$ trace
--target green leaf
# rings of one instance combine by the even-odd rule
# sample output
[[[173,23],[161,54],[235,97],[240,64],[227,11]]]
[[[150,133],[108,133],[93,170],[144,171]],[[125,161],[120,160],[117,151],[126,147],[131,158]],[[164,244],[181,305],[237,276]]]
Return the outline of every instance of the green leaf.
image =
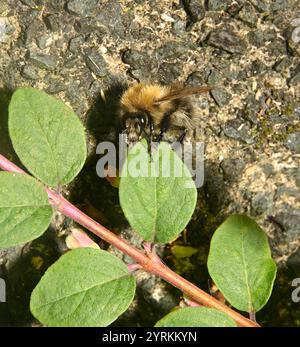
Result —
[[[22,162],[32,174],[51,187],[56,187],[70,182],[79,172],[83,166],[86,156],[86,148],[84,128],[76,114],[62,102],[43,92],[29,87],[18,89],[13,95],[9,107],[9,129],[10,135],[14,149]]]
[[[178,309],[168,314],[156,323],[155,327],[236,327],[236,324],[234,320],[224,313],[215,309],[208,308],[202,307],[188,307],[186,308]]]
[[[71,251],[62,256],[58,261],[48,269],[32,293],[30,305],[32,314],[41,322],[45,325],[50,326],[107,326],[125,311],[133,300],[135,292],[135,279],[128,271],[126,265],[114,256],[107,252],[90,248],[80,248]]]
[[[166,243],[175,239],[186,226],[192,215],[195,207],[197,196],[197,191],[189,171],[183,162],[167,143],[161,143],[156,150],[152,150],[152,159],[151,161],[146,143],[142,140],[130,150],[122,171],[119,189],[120,203],[125,215],[133,229],[140,234],[144,240],[159,243]]]
[[[217,229],[212,238],[208,260],[208,269],[211,276],[216,285],[230,303],[232,305],[239,310],[249,312],[257,312],[266,304],[271,294],[272,289],[276,274],[276,265],[272,258],[267,238],[264,232],[255,221],[244,215],[232,215]]]
[[[48,201],[48,197],[41,183],[29,176],[18,173],[0,172],[0,247],[5,248],[14,246],[28,242],[38,237],[46,230],[50,223],[52,216],[52,209]]]

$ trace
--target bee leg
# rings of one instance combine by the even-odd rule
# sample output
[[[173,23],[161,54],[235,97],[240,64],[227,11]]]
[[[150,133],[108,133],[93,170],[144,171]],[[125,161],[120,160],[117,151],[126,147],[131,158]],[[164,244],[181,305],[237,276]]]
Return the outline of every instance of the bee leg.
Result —
[[[151,155],[152,145],[153,133],[154,129],[154,125],[153,121],[151,117],[148,117],[147,124],[148,127],[149,125],[149,135],[145,128],[145,122],[140,122],[141,126],[141,129],[144,134],[147,141],[148,151],[148,152],[150,155],[150,159],[152,159]]]
[[[162,141],[164,134],[166,131],[165,129],[161,129],[159,134],[156,139],[156,142],[160,143]]]
[[[149,118],[149,122],[150,136],[151,141],[152,141],[154,129],[154,124],[152,118]]]
[[[148,150],[150,154],[150,158],[152,159],[152,145],[153,139],[154,125],[153,121],[151,117],[148,118],[149,123],[149,127],[150,133],[148,144]]]
[[[149,137],[149,135],[145,130],[144,128],[143,131],[144,132],[147,143],[148,152],[150,156],[150,159],[152,159],[152,139],[151,134]]]
[[[164,133],[168,130],[170,125],[169,122],[170,114],[167,114],[163,119],[161,123],[161,127],[160,132],[156,139],[156,140],[159,144],[163,138]]]
[[[145,129],[143,130],[144,132],[147,143],[147,146],[148,152],[150,156],[150,159],[152,159],[152,139],[151,134],[149,135],[145,130]]]
[[[183,142],[188,131],[189,130],[185,129],[183,131],[176,141],[172,146],[172,149],[175,151],[179,148],[180,144],[181,146]]]
[[[182,144],[188,131],[189,130],[185,129],[184,130],[177,140],[177,143],[178,141],[181,145]]]

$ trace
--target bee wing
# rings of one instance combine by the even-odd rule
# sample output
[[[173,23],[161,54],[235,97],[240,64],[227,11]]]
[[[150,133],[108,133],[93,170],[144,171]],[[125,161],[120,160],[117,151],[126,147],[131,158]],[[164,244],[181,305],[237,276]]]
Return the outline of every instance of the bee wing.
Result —
[[[171,88],[169,93],[156,101],[155,104],[159,104],[168,101],[186,97],[197,94],[204,93],[209,91],[213,88],[209,86],[201,87],[180,87],[180,89],[177,85],[175,88]]]

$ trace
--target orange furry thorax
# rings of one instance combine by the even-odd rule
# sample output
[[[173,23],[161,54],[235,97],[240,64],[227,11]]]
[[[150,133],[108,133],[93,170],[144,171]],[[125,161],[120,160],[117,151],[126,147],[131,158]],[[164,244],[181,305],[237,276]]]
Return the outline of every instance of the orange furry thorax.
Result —
[[[172,107],[172,102],[165,102],[162,104],[155,104],[158,100],[166,96],[170,91],[170,87],[166,86],[162,86],[158,84],[153,84],[137,83],[127,89],[124,93],[121,98],[121,106],[128,112],[132,113],[141,111],[145,110],[151,113],[154,119],[154,121]]]

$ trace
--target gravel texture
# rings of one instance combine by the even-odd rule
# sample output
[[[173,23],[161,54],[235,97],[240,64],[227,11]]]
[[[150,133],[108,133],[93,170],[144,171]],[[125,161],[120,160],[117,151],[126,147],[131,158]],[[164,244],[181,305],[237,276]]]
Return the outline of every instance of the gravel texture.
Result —
[[[271,302],[262,310],[261,319],[270,325],[299,325],[300,307],[291,302],[291,279],[300,276],[300,35],[298,28],[300,20],[300,1],[294,0],[181,0],[68,0],[20,0],[2,0],[0,4],[0,100],[4,107],[0,112],[0,132],[6,134],[7,104],[12,91],[19,86],[30,85],[43,90],[63,100],[72,107],[87,127],[90,158],[78,179],[67,191],[74,202],[83,203],[87,198],[105,217],[107,226],[126,234],[127,226],[119,207],[117,192],[105,181],[95,177],[95,144],[104,139],[114,139],[113,105],[104,104],[98,96],[119,81],[156,81],[167,83],[178,80],[190,85],[211,84],[216,88],[209,94],[197,98],[203,122],[198,136],[205,144],[205,186],[199,190],[199,203],[187,233],[188,243],[199,249],[199,254],[192,262],[190,270],[175,269],[207,289],[207,277],[202,278],[205,261],[208,242],[214,229],[231,213],[245,213],[253,217],[268,234],[273,253],[280,270]],[[21,256],[19,249],[0,253],[2,272],[8,271],[5,264]],[[1,152],[15,158],[6,135],[0,137]],[[169,291],[164,304],[168,309],[175,293]],[[158,317],[148,312],[149,320],[140,319],[146,325],[154,322]],[[59,225],[63,231],[66,222],[62,220]],[[120,324],[127,324],[122,317]],[[12,324],[20,323],[12,318]]]

